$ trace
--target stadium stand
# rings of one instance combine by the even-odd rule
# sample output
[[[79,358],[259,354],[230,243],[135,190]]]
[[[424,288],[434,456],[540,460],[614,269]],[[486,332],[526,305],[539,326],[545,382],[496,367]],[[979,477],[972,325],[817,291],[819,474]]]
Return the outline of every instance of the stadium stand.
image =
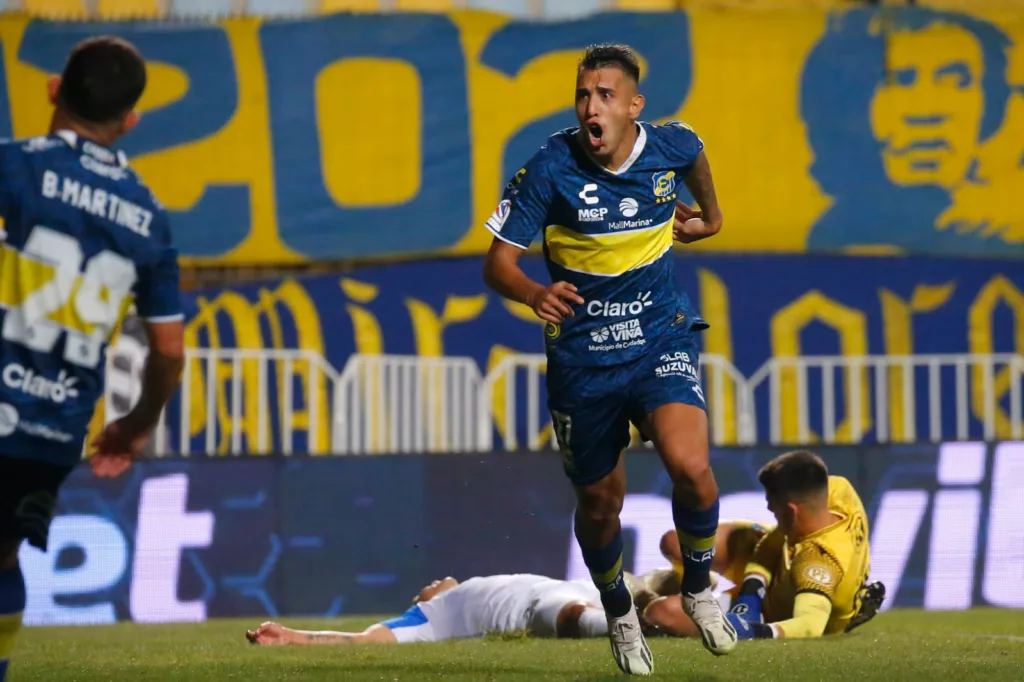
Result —
[[[515,17],[562,19],[586,16],[601,11],[645,11],[660,12],[703,7],[729,7],[777,9],[792,9],[829,6],[840,8],[858,5],[913,6],[947,10],[974,11],[1019,9],[1024,7],[1024,0],[2,0],[0,9],[25,12],[31,16],[49,19],[82,19],[95,18],[109,20],[142,19],[169,17],[217,19],[235,15],[275,17],[344,12],[440,12],[465,9],[491,11]]]
[[[342,12],[440,12],[465,9],[491,11],[513,16],[558,19],[584,16],[602,11],[646,11],[659,12],[710,6],[779,9],[831,6],[844,7],[860,4],[871,5],[931,7],[937,9],[966,11],[1017,9],[1024,7],[1024,0],[1,0],[0,9],[46,19],[84,19],[95,18],[107,20],[148,19],[171,17],[216,19],[236,15],[276,17]]]

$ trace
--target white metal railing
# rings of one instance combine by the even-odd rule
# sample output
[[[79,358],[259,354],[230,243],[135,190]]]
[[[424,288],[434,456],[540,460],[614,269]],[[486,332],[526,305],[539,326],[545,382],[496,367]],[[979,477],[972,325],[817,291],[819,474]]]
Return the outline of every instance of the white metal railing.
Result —
[[[207,454],[262,454],[275,452],[289,455],[299,450],[313,454],[325,453],[333,444],[329,437],[332,406],[329,398],[339,379],[337,372],[321,355],[313,351],[249,349],[192,349],[186,350],[181,386],[163,413],[153,439],[153,454],[157,456],[172,454],[187,456],[196,452]],[[104,408],[107,422],[125,414],[138,398],[146,351],[136,342],[127,339],[108,352]]]
[[[518,354],[505,357],[484,375],[473,358],[381,355],[353,355],[340,374],[316,352],[295,350],[189,349],[181,388],[163,415],[154,443],[154,454],[312,453],[317,454],[429,453],[554,448],[543,382],[547,359],[542,355]],[[710,417],[710,440],[715,445],[887,442],[906,442],[1010,438],[1024,437],[1024,356],[1013,354],[963,354],[896,356],[812,356],[771,358],[747,378],[721,355],[702,355],[700,369]],[[137,398],[146,349],[127,338],[109,351],[106,420],[122,415]]]
[[[480,388],[483,382],[476,362],[470,358],[378,355],[356,355],[350,359],[335,386],[332,451],[339,454],[462,452],[479,450],[477,439],[480,429],[477,423]]]
[[[980,415],[984,440],[1000,437],[1020,438],[1022,429],[1022,376],[1024,355],[1008,354],[929,354],[898,356],[807,356],[770,359],[746,381],[753,408],[757,390],[767,388],[769,439],[772,444],[820,442],[860,442],[867,431],[873,430],[876,442],[898,442],[966,440],[972,437],[970,430],[971,414]],[[820,392],[820,413],[816,415],[811,398],[812,386]],[[813,434],[810,426],[813,416],[821,423],[821,435]],[[846,407],[844,417],[836,409],[840,394]],[[748,443],[757,442],[757,431],[748,434]],[[952,415],[952,430],[946,430],[947,415]],[[926,428],[919,435],[921,421]]]

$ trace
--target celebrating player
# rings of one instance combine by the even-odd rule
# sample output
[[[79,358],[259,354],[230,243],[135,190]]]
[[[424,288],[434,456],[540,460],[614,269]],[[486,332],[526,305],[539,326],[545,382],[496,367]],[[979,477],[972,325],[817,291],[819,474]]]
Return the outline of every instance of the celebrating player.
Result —
[[[434,642],[526,630],[535,637],[590,637],[607,635],[607,622],[595,586],[579,581],[564,581],[529,574],[476,577],[461,583],[450,577],[432,583],[421,590],[412,607],[400,616],[371,626],[360,633],[299,631],[269,622],[245,634],[251,643],[263,645],[292,644],[344,644]]]
[[[706,409],[698,372],[697,333],[708,326],[674,281],[671,253],[673,236],[686,244],[716,234],[723,223],[702,141],[687,125],[675,122],[662,126],[638,121],[645,101],[638,91],[639,69],[634,53],[626,46],[602,45],[589,47],[578,65],[575,99],[579,127],[556,133],[509,182],[500,204],[485,226],[494,234],[483,272],[487,284],[509,299],[528,305],[546,324],[548,402],[565,469],[576,491],[575,533],[609,619],[609,635],[616,663],[628,674],[650,674],[654,667],[622,570],[622,537],[619,516],[624,499],[625,475],[621,456],[630,439],[630,421],[652,440],[674,484],[673,513],[685,569],[681,589],[684,608],[700,628],[706,648],[719,655],[733,650],[737,636],[711,591],[710,577],[719,507],[717,486],[709,464]],[[545,260],[553,283],[547,287],[527,277],[517,261],[538,234],[543,238]],[[702,209],[695,211],[677,202],[678,181],[684,182]]]
[[[882,583],[867,584],[869,569],[869,533],[867,517],[861,500],[847,478],[829,475],[826,465],[817,455],[806,451],[793,451],[775,458],[761,469],[758,478],[765,490],[769,508],[778,520],[778,526],[761,540],[748,567],[738,598],[727,616],[738,631],[740,639],[796,637],[814,637],[846,631],[872,618],[885,596]]]
[[[73,48],[62,75],[49,80],[48,94],[55,107],[49,136],[0,144],[0,243],[0,511],[0,682],[4,676],[27,596],[17,554],[23,538],[44,552],[59,486],[81,458],[87,427],[103,388],[106,346],[133,298],[149,337],[149,352],[140,399],[131,413],[107,426],[98,439],[91,465],[98,476],[117,476],[140,454],[164,406],[179,382],[183,353],[178,264],[165,212],[127,163],[124,155],[110,146],[135,126],[139,118],[134,109],[147,83],[145,63],[133,46],[117,38],[102,37],[88,40]]]

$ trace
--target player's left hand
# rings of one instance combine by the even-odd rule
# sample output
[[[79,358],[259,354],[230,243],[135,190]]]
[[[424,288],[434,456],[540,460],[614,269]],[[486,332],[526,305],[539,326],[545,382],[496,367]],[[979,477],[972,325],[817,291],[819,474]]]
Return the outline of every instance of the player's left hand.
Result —
[[[737,614],[731,612],[726,615],[727,620],[736,630],[739,641],[754,639],[754,631],[752,625],[747,621]]]
[[[112,455],[102,455],[94,454],[89,459],[93,473],[96,477],[103,478],[116,478],[125,472],[132,465],[132,459],[128,457]]]
[[[149,430],[140,429],[130,418],[126,416],[107,425],[102,432],[93,442],[96,451],[90,458],[93,472],[95,476],[117,478],[131,466],[132,462],[140,457],[149,439]]]
[[[692,208],[683,202],[677,201],[675,211],[673,225],[673,236],[676,241],[686,241],[684,238],[688,231],[687,223],[693,221],[690,225],[689,230],[692,231],[698,229],[703,228],[703,214],[701,210]]]

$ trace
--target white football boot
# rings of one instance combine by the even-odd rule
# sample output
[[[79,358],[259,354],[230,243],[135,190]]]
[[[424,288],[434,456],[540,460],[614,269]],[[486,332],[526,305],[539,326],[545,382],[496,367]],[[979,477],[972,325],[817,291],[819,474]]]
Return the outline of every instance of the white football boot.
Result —
[[[699,629],[705,648],[717,656],[728,654],[737,646],[738,638],[735,628],[728,621],[717,598],[710,587],[696,594],[682,594],[684,612],[692,619]]]
[[[642,631],[636,609],[632,605],[627,615],[617,618],[607,616],[609,638],[613,655],[618,666],[625,673],[631,675],[650,675],[653,671],[653,657]]]

